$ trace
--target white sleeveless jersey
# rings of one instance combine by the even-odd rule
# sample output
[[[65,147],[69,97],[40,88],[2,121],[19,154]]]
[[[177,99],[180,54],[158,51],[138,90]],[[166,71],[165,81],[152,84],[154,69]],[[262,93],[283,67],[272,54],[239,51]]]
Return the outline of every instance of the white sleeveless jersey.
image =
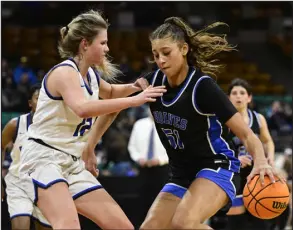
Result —
[[[31,113],[30,113],[19,116],[17,122],[17,126],[14,143],[11,153],[12,162],[9,168],[9,172],[18,177],[18,171],[20,163],[20,159],[21,149],[24,142],[27,138],[27,131],[32,121],[31,117]]]
[[[43,79],[42,86],[39,95],[36,111],[33,118],[33,123],[29,128],[28,137],[42,140],[44,143],[73,156],[80,157],[87,140],[89,132],[96,118],[81,118],[74,113],[64,102],[61,97],[53,97],[46,88],[46,80],[49,73],[56,68],[60,66],[72,66],[79,74],[80,86],[82,89],[87,100],[99,100],[99,75],[90,67],[87,75],[90,86],[87,85],[83,79],[73,59],[69,59],[57,65],[52,68]]]

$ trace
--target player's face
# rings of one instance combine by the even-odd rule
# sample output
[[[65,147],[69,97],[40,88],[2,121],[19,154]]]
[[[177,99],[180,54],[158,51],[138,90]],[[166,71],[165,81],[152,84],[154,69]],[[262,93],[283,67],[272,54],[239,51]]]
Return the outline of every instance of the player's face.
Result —
[[[230,100],[237,110],[239,110],[246,109],[249,103],[251,102],[252,96],[248,94],[247,90],[244,87],[240,86],[234,86],[231,91],[230,95],[229,96]]]
[[[103,30],[100,30],[98,35],[95,38],[91,44],[87,47],[85,56],[86,55],[89,62],[89,63],[99,65],[102,63],[106,55],[109,51],[108,45],[107,44],[108,40],[107,35],[107,30],[105,29],[101,29]]]
[[[30,106],[32,111],[35,112],[37,105],[37,103],[39,95],[39,90],[36,90],[33,95],[31,100],[29,100],[29,106]]]
[[[182,49],[180,47],[177,42],[175,42],[170,38],[164,38],[162,39],[156,39],[151,42],[154,59],[156,63],[161,70],[166,76],[170,77],[177,74],[180,70],[186,61],[182,53]]]

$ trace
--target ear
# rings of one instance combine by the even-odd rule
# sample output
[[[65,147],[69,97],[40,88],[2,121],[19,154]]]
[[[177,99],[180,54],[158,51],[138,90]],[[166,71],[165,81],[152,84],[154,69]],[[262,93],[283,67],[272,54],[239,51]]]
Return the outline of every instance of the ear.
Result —
[[[89,44],[87,40],[86,39],[82,39],[81,42],[81,47],[83,51],[84,49],[84,51],[88,49]]]
[[[182,55],[185,56],[186,56],[189,50],[189,47],[187,43],[185,42],[184,42],[181,48]]]

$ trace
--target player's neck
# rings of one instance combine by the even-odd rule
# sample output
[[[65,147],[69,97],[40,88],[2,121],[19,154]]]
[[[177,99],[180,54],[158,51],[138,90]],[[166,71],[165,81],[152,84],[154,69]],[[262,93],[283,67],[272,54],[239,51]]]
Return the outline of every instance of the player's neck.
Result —
[[[80,59],[77,55],[75,58],[74,56],[74,60],[78,66],[80,73],[82,76],[82,77],[86,78],[88,70],[90,66],[86,63],[84,59]]]
[[[189,71],[189,67],[188,65],[184,65],[177,74],[176,74],[172,76],[167,76],[168,82],[171,87],[174,87],[178,86],[186,79],[188,71]]]
[[[246,122],[247,124],[247,120],[249,124],[249,122],[248,109],[246,108],[239,110],[238,111]]]

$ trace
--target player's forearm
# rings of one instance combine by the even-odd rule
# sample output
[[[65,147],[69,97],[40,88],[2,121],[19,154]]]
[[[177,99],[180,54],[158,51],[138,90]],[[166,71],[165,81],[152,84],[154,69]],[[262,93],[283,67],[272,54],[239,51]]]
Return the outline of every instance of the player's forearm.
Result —
[[[115,112],[117,113],[113,113],[105,115],[98,117],[91,130],[89,136],[87,143],[90,149],[94,149],[95,147],[106,131],[115,119],[119,113],[120,112]]]
[[[111,84],[112,89],[111,94],[111,98],[117,98],[126,97],[136,92],[137,92],[137,88],[132,86],[134,85],[132,84]]]
[[[265,152],[267,157],[273,160],[274,160],[275,150],[275,146],[273,142],[274,141],[269,141],[263,144]]]
[[[82,118],[94,117],[108,114],[118,112],[122,110],[130,107],[137,106],[133,97],[129,97],[127,98],[110,99],[106,100],[97,100],[87,101],[80,104],[76,110],[77,115],[81,117]]]
[[[261,142],[257,136],[253,133],[251,132],[243,141],[243,143],[248,152],[252,155],[254,161],[257,162],[261,162],[266,161],[265,155],[262,143]]]

